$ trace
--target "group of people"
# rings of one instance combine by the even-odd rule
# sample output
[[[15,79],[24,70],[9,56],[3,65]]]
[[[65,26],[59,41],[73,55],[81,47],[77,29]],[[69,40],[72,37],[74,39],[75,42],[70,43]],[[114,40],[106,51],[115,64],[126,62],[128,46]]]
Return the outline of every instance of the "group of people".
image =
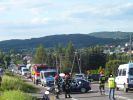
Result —
[[[70,74],[65,74],[65,76],[63,78],[64,81],[62,82],[61,76],[58,74],[56,74],[54,78],[54,90],[56,99],[59,99],[59,96],[62,89],[65,93],[65,98],[71,98],[70,92],[72,92],[70,90],[71,78]],[[48,97],[49,91],[45,91],[45,93],[42,99],[43,100],[50,100],[49,95]]]
[[[109,99],[111,100],[111,99],[115,100],[114,94],[115,96],[115,90],[116,86],[115,79],[112,74],[110,74],[108,80],[109,96]],[[99,84],[99,88],[101,95],[105,94],[105,86],[106,78],[103,72],[100,73]]]
[[[71,91],[70,87],[72,86],[70,86],[71,82],[71,78],[70,74],[66,74],[64,77],[64,81],[62,85],[61,84],[61,79],[59,75],[57,74],[55,77],[55,84],[56,98],[59,99],[59,97],[61,86],[64,86],[62,87],[65,93],[65,98],[71,98],[71,94],[70,96]],[[115,79],[112,74],[110,74],[108,80],[109,95],[109,99],[111,100],[111,99],[115,100],[114,94],[115,96],[115,90],[116,86]],[[99,87],[100,93],[101,95],[105,94],[105,88],[106,78],[103,72],[100,72],[99,83]]]
[[[59,99],[59,95],[61,90],[61,87],[65,93],[65,98],[71,98],[70,92],[71,92],[70,86],[71,88],[70,84],[71,82],[71,78],[70,74],[65,74],[64,79],[62,80],[64,80],[62,84],[61,80],[62,81],[60,76],[59,75],[58,73],[55,77],[55,81],[54,84],[55,88],[56,98]]]
[[[54,83],[55,95],[56,99],[59,99],[59,96],[62,88],[65,93],[65,98],[71,98],[71,94],[70,96],[71,91],[70,87],[72,86],[70,86],[71,82],[71,75],[69,74],[65,74],[64,78],[63,81],[64,80],[62,84],[62,81],[61,76],[60,78],[59,74],[57,74],[54,79],[55,80]],[[108,80],[109,94],[109,99],[112,100],[112,99],[115,100],[115,96],[114,98],[116,85],[115,83],[115,79],[112,74],[110,74]],[[100,73],[99,82],[99,86],[100,94],[103,95],[105,94],[105,88],[106,78],[103,72]],[[48,100],[50,99],[46,99],[44,100]]]

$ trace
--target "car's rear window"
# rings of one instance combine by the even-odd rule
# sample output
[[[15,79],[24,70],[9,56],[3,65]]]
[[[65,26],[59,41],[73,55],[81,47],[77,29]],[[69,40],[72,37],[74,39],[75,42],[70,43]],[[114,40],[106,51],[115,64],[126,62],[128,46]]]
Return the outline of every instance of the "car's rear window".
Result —
[[[129,75],[133,75],[133,68],[130,68],[129,71]]]
[[[45,67],[37,67],[37,71],[39,72],[45,69]]]
[[[52,76],[53,78],[56,74],[56,72],[45,72],[44,75],[46,77]]]
[[[28,71],[28,69],[23,69],[23,71]]]
[[[76,75],[76,77],[83,77],[83,75]]]

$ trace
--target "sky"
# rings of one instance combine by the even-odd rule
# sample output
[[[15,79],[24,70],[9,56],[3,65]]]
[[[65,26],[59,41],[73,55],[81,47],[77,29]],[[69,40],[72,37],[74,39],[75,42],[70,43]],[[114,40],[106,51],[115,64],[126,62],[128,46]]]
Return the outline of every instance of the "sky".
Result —
[[[12,39],[27,39],[40,37],[52,35],[63,34],[71,34],[78,33],[87,34],[92,32],[109,31],[117,31],[132,32],[133,30],[133,0],[0,0],[0,41]]]

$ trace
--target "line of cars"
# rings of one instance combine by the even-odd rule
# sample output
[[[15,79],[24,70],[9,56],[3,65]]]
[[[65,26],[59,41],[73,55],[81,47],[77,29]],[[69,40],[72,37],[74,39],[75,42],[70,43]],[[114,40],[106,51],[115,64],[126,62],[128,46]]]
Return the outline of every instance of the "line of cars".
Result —
[[[22,75],[28,77],[26,78],[30,77],[27,75],[30,75],[31,80],[32,78],[33,83],[37,85],[40,84],[45,87],[47,86],[48,87],[53,87],[54,85],[54,78],[57,73],[57,71],[54,67],[50,67],[45,64],[36,64],[32,65],[28,70],[26,66],[22,65],[19,66],[19,73]],[[91,85],[89,81],[85,80],[84,76],[82,77],[81,75],[77,74],[76,73],[75,78],[74,76],[71,80],[71,91],[74,92],[78,92],[85,93],[89,91],[90,89],[91,91]],[[62,84],[63,86],[64,79],[61,75],[62,79],[61,85]]]
[[[54,77],[57,73],[56,69],[52,67],[50,67],[44,64],[36,64],[32,65],[30,69],[32,70],[27,69],[25,65],[20,65],[18,68],[18,73],[22,75],[27,77],[28,78],[30,77],[32,80],[34,84],[39,84],[39,83],[43,86],[48,86],[50,87],[54,85]],[[125,92],[128,92],[128,90],[133,89],[133,63],[128,63],[130,64],[123,64],[118,67],[118,73],[116,79],[115,78],[117,90],[122,89],[124,89]],[[86,79],[84,74],[75,74],[75,75],[71,81],[71,90],[74,92],[78,91],[79,92],[83,92],[81,93],[88,92],[90,90],[91,90],[90,82],[86,80]],[[92,79],[97,80],[98,82],[99,78],[99,74],[95,75],[92,75],[87,78],[88,79],[92,81]],[[63,82],[63,77],[62,80]]]
[[[27,65],[22,64],[16,65],[18,66],[14,65],[14,68],[13,66],[11,71],[14,73],[19,74],[28,78],[31,78],[31,75],[30,70],[25,66]]]
[[[42,64],[36,64],[32,66],[31,70],[31,74],[32,80],[34,84],[39,84],[39,83],[43,86],[53,87],[54,85],[54,78],[57,73],[57,70],[55,68],[47,66],[48,65]],[[90,82],[89,82],[82,78],[79,78],[75,77],[77,78],[74,77],[71,81],[71,91],[74,92],[80,92],[84,93],[89,91],[90,90],[91,90]],[[64,79],[61,75],[62,80],[61,84],[63,85]]]

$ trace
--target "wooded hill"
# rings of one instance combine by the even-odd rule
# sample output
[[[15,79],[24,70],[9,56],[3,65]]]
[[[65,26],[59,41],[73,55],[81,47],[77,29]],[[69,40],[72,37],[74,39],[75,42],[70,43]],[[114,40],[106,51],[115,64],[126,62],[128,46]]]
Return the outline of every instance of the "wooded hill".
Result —
[[[80,48],[92,46],[98,45],[113,44],[115,45],[124,43],[129,41],[128,34],[129,36],[129,33],[121,32],[94,32],[96,33],[84,34],[77,34],[61,35],[55,35],[47,36],[39,38],[35,38],[22,40],[17,39],[13,40],[9,40],[3,41],[0,42],[0,49],[4,50],[17,49],[31,49],[35,48],[39,45],[41,44],[45,46],[43,47],[49,48],[57,46],[59,44],[63,46],[66,46],[70,40],[73,44],[75,48]]]
[[[105,31],[103,32],[95,32],[88,34],[91,36],[93,36],[99,38],[106,38],[119,39],[129,39],[130,35],[133,35],[133,32],[120,32],[122,31],[110,32]]]

